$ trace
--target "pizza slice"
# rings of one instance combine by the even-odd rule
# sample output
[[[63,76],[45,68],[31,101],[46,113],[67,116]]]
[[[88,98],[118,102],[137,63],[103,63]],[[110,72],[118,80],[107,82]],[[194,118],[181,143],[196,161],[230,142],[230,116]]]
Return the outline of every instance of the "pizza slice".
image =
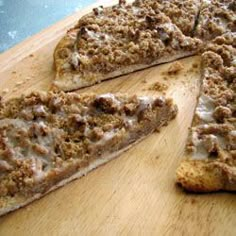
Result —
[[[195,34],[195,36],[203,40],[210,40],[227,32],[236,32],[236,2],[231,0],[203,0],[202,3],[199,19],[197,28]]]
[[[65,184],[84,175],[93,169],[107,162],[126,150],[149,134],[165,125],[176,116],[177,108],[172,102],[172,100],[161,97],[134,96],[107,94],[97,95],[91,94],[79,95],[75,93],[35,93],[6,101],[1,101],[0,113],[0,216],[21,207]]]
[[[53,85],[61,90],[68,91],[92,85],[101,81],[121,75],[180,58],[195,54],[200,48],[201,40],[188,37],[183,34],[175,24],[163,13],[158,8],[159,4],[155,1],[149,1],[154,4],[138,1],[131,5],[127,5],[121,0],[119,4],[109,8],[96,8],[93,12],[81,18],[76,26],[72,29],[68,31],[58,44],[54,53],[54,60],[56,68],[56,77]]]
[[[202,56],[203,72],[203,80],[200,94],[188,140],[186,157],[177,170],[177,182],[187,190],[195,192],[210,192],[222,190],[236,191],[236,49],[235,45],[236,39],[236,34],[228,33],[217,38],[207,46],[206,51]]]
[[[184,35],[191,36],[193,35],[197,21],[200,10],[201,2],[201,0],[187,0],[183,1],[175,0],[158,0],[154,1],[144,0],[138,0],[134,1],[138,4],[140,2],[144,2],[154,9],[157,8],[168,16],[175,25],[182,31]]]

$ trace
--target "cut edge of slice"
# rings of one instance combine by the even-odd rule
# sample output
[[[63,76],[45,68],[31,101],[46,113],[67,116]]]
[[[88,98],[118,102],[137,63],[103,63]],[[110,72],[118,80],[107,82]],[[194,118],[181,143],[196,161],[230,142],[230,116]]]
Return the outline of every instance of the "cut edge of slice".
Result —
[[[58,188],[63,186],[68,183],[85,175],[89,172],[115,158],[151,134],[155,131],[166,125],[173,119],[174,119],[177,113],[177,106],[172,103],[172,99],[166,99],[166,103],[155,111],[151,117],[153,122],[145,121],[146,132],[144,129],[141,133],[139,129],[135,130],[133,134],[132,131],[123,141],[127,144],[119,149],[104,150],[103,154],[100,156],[95,156],[91,160],[86,167],[81,167],[78,171],[74,171],[69,175],[63,177],[57,182],[47,188],[41,192],[36,192],[29,195],[17,194],[14,196],[6,196],[0,197],[1,204],[0,211],[0,216],[8,213],[22,207],[27,205],[35,200],[40,198],[52,191]]]
[[[63,41],[68,41],[68,36],[65,36],[62,40],[61,44],[59,43],[54,53],[54,59],[56,66],[56,76],[53,82],[52,87],[64,91],[71,91],[90,86],[100,82],[128,74],[158,65],[170,62],[187,57],[192,56],[196,54],[195,52],[183,52],[175,53],[175,55],[171,56],[168,55],[149,64],[136,64],[128,66],[121,67],[117,70],[106,74],[99,73],[96,75],[92,73],[90,77],[89,74],[86,78],[80,73],[73,72],[69,71],[63,71],[63,67],[64,61],[61,59],[56,59],[56,55],[63,46]]]
[[[68,30],[66,34],[58,43],[54,51],[53,57],[56,70],[56,75],[53,80],[52,85],[52,90],[53,88],[68,92],[68,91],[72,91],[86,87],[91,86],[99,82],[125,75],[161,64],[168,63],[180,59],[187,57],[196,55],[199,51],[203,42],[200,39],[189,37],[183,34],[183,33],[171,20],[164,12],[161,12],[169,21],[175,28],[175,30],[182,34],[186,39],[188,38],[192,40],[197,48],[187,51],[181,49],[175,50],[171,53],[167,53],[160,58],[155,60],[151,63],[144,64],[142,63],[125,66],[121,66],[113,71],[108,73],[93,72],[89,72],[82,73],[78,70],[74,69],[71,64],[72,59],[72,55],[74,51],[77,34],[80,30],[79,25],[79,21],[76,26]],[[69,50],[71,54],[68,56],[68,55],[64,58],[61,57],[60,54],[63,50]],[[79,20],[80,21],[93,13],[88,13],[80,18]],[[106,9],[110,9],[113,7],[106,7]]]
[[[90,165],[86,167],[75,173],[69,177],[65,179],[62,180],[45,192],[43,193],[37,193],[30,197],[19,196],[12,198],[11,197],[11,201],[6,200],[4,208],[0,209],[0,216],[4,215],[8,213],[23,207],[36,200],[61,187],[72,181],[80,178],[84,176],[94,169],[104,164],[117,157],[122,153],[126,151],[132,147],[132,146],[141,141],[146,137],[142,137],[142,138],[133,143],[126,147],[114,153],[108,154],[110,155],[105,155],[102,157],[89,164]]]

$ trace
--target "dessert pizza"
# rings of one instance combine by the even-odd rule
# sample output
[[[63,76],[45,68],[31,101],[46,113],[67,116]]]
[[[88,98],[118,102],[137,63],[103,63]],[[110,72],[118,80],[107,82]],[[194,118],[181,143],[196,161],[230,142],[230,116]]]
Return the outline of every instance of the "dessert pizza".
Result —
[[[153,8],[157,8],[168,16],[171,20],[184,34],[188,36],[192,36],[195,29],[195,28],[200,10],[201,2],[201,0],[187,0],[183,1],[177,0],[158,0],[154,1],[146,0],[136,0],[136,2],[144,2]]]
[[[181,184],[186,190],[197,192],[209,192],[223,190],[236,191],[236,35],[232,33],[228,33],[223,36],[220,36],[213,40],[206,48],[202,56],[203,70],[203,77],[200,94],[188,140],[186,158],[181,164],[177,171],[177,182]]]
[[[216,37],[221,35],[226,32],[236,32],[236,2],[233,0],[203,0],[202,3],[197,29],[195,33],[195,36],[204,40],[210,40],[215,38]]]
[[[108,8],[98,7],[91,13],[82,17],[74,28],[69,30],[57,46],[54,53],[54,58],[56,69],[56,77],[54,81],[54,85],[61,90],[68,91],[73,90],[94,84],[107,79],[152,66],[158,64],[170,61],[195,54],[200,48],[201,41],[184,35],[181,31],[159,8],[160,4],[156,1],[137,1],[130,5],[126,5],[124,1],[120,0],[118,5]]]
[[[162,63],[202,52],[202,78],[201,89],[192,125],[190,129],[185,160],[181,164],[177,171],[177,182],[187,190],[197,192],[209,192],[221,190],[236,191],[236,32],[236,8],[235,1],[225,0],[188,0],[184,1],[172,0],[159,0],[155,1],[137,0],[132,4],[126,4],[124,0],[120,0],[118,5],[107,8],[99,7],[79,20],[76,26],[68,31],[58,44],[54,53],[56,76],[53,85],[61,90],[70,91],[97,83],[104,80]],[[176,116],[177,110],[171,99],[160,97],[132,96],[108,94],[103,95],[47,92],[49,93],[35,93],[6,101],[0,101],[0,215],[21,207],[72,180],[80,177],[100,165],[109,161],[149,134],[165,125]]]
[[[89,94],[81,95],[74,93],[35,93],[6,101],[1,101],[0,108],[0,215],[21,207],[74,179],[78,178],[100,165],[109,161],[149,134],[165,125],[176,116],[177,110],[171,99],[160,97],[132,96],[108,94],[98,95]]]

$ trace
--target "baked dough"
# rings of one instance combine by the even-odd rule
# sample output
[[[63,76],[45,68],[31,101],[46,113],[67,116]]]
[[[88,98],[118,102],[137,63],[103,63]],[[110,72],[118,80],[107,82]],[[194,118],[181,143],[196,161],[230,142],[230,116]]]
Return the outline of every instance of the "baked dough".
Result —
[[[34,93],[1,103],[0,113],[0,216],[25,205],[72,180],[80,177],[102,164],[114,158],[124,151],[150,134],[155,130],[159,130],[163,125],[167,125],[177,114],[177,109],[172,100],[161,97],[132,96],[108,94],[97,95],[91,94],[79,95],[75,93]]]
[[[81,18],[76,26],[68,31],[58,44],[54,53],[54,60],[56,68],[56,76],[53,85],[63,91],[69,91],[92,85],[101,81],[112,78],[155,65],[192,55],[197,53],[201,47],[201,40],[185,36],[177,26],[173,24],[169,17],[160,10],[160,4],[156,1],[136,1],[131,5],[127,5],[121,0],[119,4],[108,8],[101,7],[94,9],[94,13],[90,13]],[[190,20],[186,26],[192,25],[193,21]]]
[[[189,191],[198,192],[210,192],[222,190],[236,191],[236,47],[236,35],[233,33],[228,33],[215,39],[208,44],[202,56],[203,77],[200,94],[188,140],[185,160],[181,164],[177,171],[177,182]]]

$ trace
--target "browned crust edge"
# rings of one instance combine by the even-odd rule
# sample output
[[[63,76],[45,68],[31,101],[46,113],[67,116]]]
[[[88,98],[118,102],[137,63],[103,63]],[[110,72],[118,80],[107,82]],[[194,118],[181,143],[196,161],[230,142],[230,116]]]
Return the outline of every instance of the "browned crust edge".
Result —
[[[186,160],[181,163],[176,172],[177,178],[177,183],[182,186],[186,190],[192,192],[213,192],[222,190],[231,191],[236,191],[236,167],[233,167],[226,164],[218,161],[200,160]]]

